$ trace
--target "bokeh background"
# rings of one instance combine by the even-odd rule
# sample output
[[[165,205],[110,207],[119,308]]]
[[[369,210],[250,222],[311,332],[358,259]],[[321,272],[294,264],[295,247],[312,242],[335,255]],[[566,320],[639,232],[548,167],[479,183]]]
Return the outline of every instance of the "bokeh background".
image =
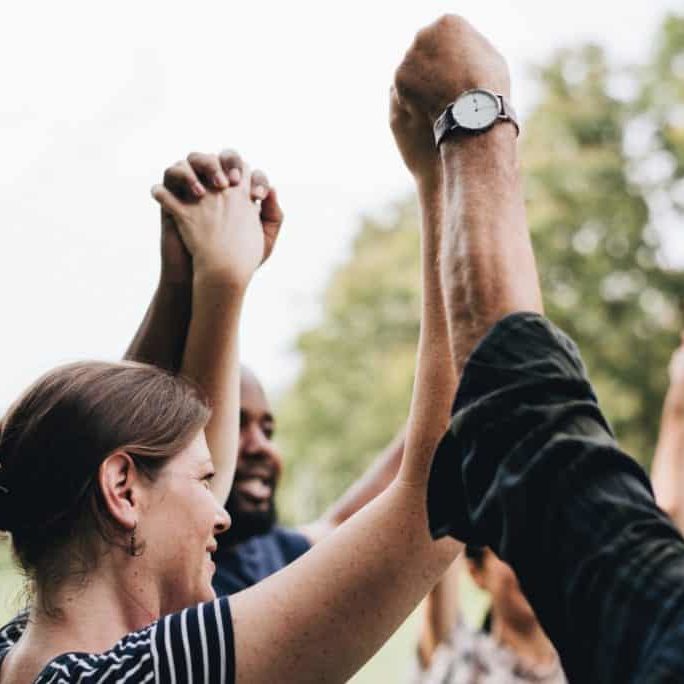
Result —
[[[549,316],[577,339],[606,412],[624,446],[647,468],[653,452],[670,356],[683,326],[684,258],[684,11],[669,1],[544,3],[522,0],[509,7],[487,0],[459,4],[431,1],[404,7],[399,3],[262,2],[24,3],[12,6],[0,28],[0,54],[5,68],[0,116],[2,211],[0,282],[3,309],[0,364],[0,411],[41,371],[75,358],[120,358],[143,313],[158,276],[158,215],[147,191],[168,164],[195,149],[210,151],[229,145],[270,174],[288,216],[275,256],[256,277],[248,298],[242,330],[243,356],[262,379],[275,405],[286,470],[280,496],[281,517],[293,524],[311,521],[353,481],[407,418],[418,330],[419,296],[417,212],[410,181],[394,148],[387,124],[387,93],[394,69],[416,30],[445,11],[459,11],[479,27],[508,57],[523,128],[521,143],[529,215]],[[419,615],[415,616],[356,679],[356,683],[401,681],[412,655]],[[21,584],[3,542],[0,546],[0,617],[6,617],[21,604]],[[483,599],[466,583],[467,611],[473,621],[482,613]]]

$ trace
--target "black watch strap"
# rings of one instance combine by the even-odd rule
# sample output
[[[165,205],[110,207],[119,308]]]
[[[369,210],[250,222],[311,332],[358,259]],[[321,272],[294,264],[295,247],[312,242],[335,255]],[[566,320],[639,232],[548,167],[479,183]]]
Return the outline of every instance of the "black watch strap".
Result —
[[[452,130],[460,128],[454,119],[452,112],[453,103],[448,105],[444,111],[435,122],[433,128],[436,145],[438,148],[439,146],[446,135]]]

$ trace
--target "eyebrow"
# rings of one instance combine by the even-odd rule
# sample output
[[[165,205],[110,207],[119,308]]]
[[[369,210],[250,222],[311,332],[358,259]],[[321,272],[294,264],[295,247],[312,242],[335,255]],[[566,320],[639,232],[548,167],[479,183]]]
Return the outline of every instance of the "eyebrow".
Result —
[[[260,422],[264,421],[273,423],[277,422],[273,414],[269,412],[265,412],[257,418]],[[240,417],[252,418],[256,415],[247,409],[243,408],[240,408]]]

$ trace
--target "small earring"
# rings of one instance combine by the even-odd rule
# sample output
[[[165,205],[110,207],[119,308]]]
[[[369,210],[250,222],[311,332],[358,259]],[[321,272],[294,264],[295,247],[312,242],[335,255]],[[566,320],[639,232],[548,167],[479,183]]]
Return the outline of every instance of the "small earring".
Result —
[[[131,533],[130,539],[129,550],[129,555],[132,557],[139,555],[136,539],[137,522],[136,522]]]

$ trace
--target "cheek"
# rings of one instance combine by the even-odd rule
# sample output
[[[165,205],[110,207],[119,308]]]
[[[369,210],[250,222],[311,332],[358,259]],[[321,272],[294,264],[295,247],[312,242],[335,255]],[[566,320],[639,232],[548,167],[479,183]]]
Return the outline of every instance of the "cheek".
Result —
[[[275,447],[272,452],[272,457],[274,465],[276,469],[278,478],[282,475],[283,465],[283,458],[281,452]]]
[[[212,529],[210,507],[206,499],[213,499],[212,495],[203,486],[196,483],[188,483],[184,489],[171,491],[166,495],[160,517],[163,522],[165,533],[176,548],[187,548],[203,544],[209,536]]]

